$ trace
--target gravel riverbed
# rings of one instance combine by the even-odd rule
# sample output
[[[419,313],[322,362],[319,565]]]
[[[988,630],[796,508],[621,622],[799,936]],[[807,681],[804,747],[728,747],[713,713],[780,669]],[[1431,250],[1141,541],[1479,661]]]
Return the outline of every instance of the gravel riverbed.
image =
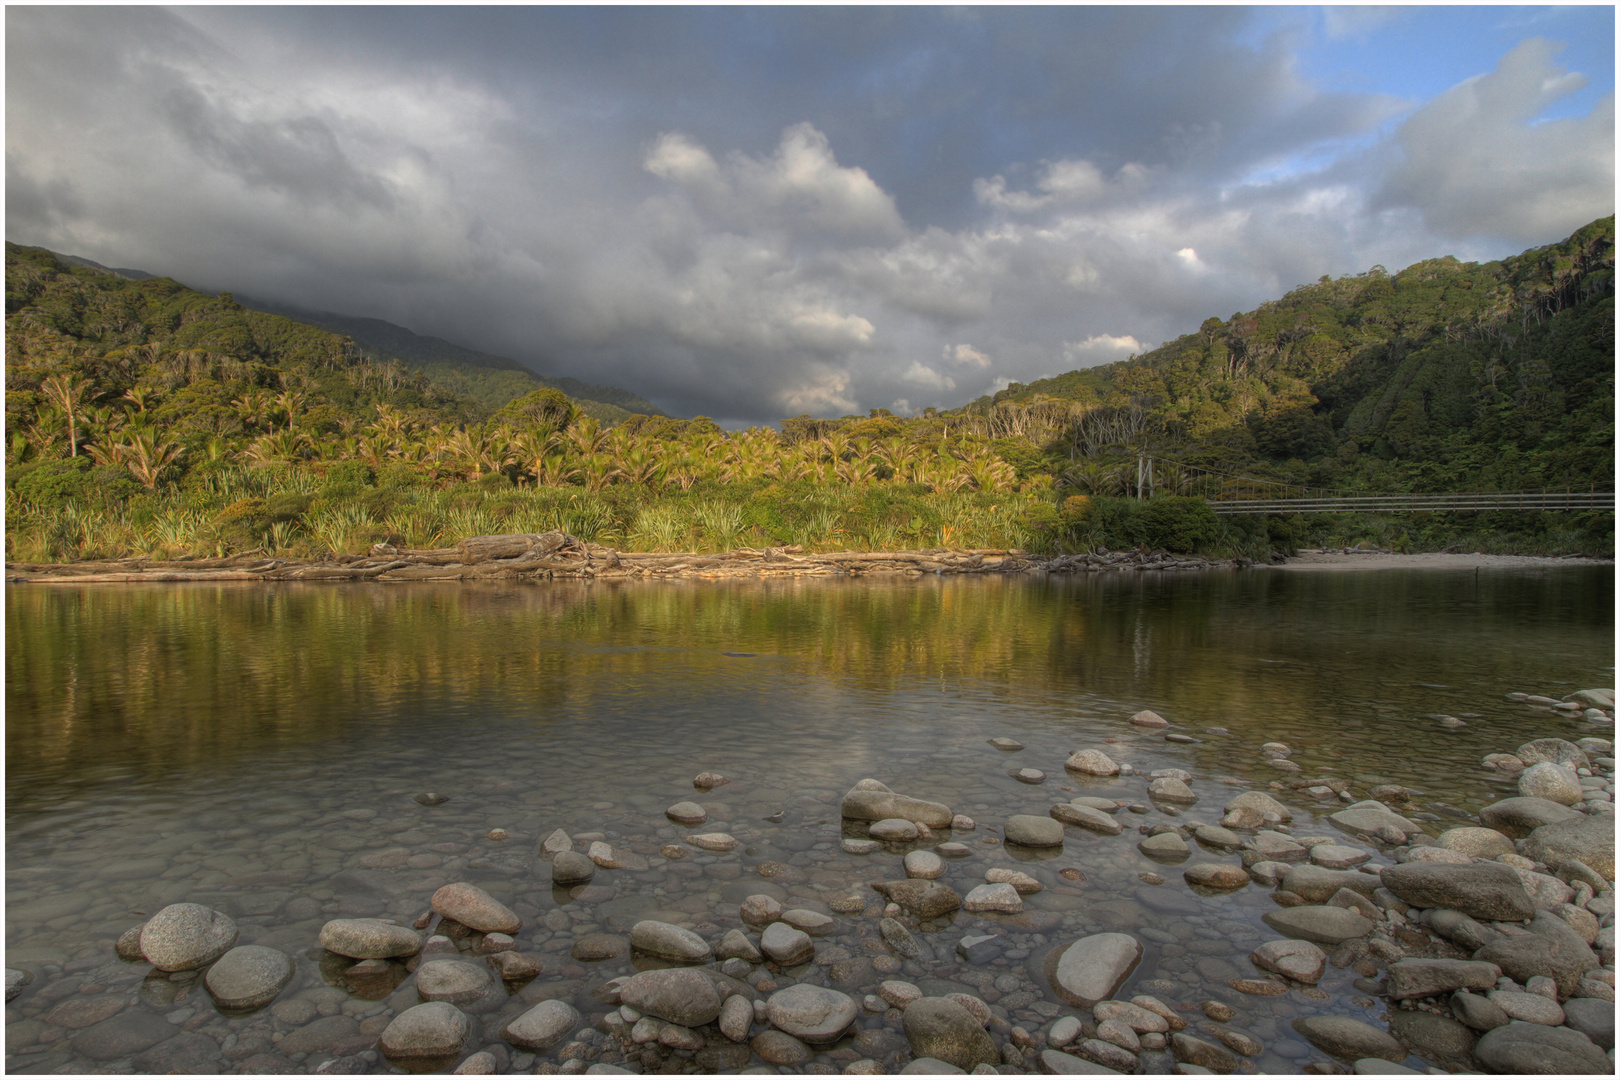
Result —
[[[1451,822],[1416,807],[1411,790],[1302,771],[1285,744],[1249,745],[1220,727],[1178,725],[1145,710],[1119,722],[1119,735],[1060,754],[1026,749],[1011,730],[972,748],[894,748],[893,770],[935,778],[893,791],[880,775],[841,790],[775,788],[762,776],[672,778],[669,791],[614,792],[559,821],[544,793],[505,779],[480,790],[392,794],[359,778],[321,807],[242,795],[214,812],[256,816],[253,847],[234,847],[230,831],[162,838],[131,848],[127,864],[81,864],[74,888],[32,894],[12,884],[7,920],[38,929],[6,944],[8,1072],[218,1073],[515,1072],[1086,1073],[1611,1072],[1613,1068],[1613,691],[1516,699],[1591,726],[1592,737],[1533,739],[1480,762],[1481,785],[1503,797]],[[1161,764],[1177,746],[1228,741],[1230,754],[1260,757],[1277,778],[1259,787]],[[135,906],[113,883],[167,865]],[[67,953],[58,934],[100,943]]]

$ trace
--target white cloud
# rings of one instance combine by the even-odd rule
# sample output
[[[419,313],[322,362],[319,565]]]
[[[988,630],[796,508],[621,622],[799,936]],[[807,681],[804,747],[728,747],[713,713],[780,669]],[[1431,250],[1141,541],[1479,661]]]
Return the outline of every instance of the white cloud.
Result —
[[[1112,180],[1105,177],[1099,167],[1087,160],[1061,160],[1044,165],[1035,185],[1040,194],[1008,190],[1007,180],[1001,175],[974,181],[974,194],[982,205],[1023,214],[1056,206],[1090,203],[1126,194],[1139,188],[1151,175],[1146,166],[1129,162],[1117,170]]]
[[[1532,37],[1507,54],[1493,72],[1464,81],[1418,110],[1403,124],[1396,138],[1405,158],[1386,179],[1373,201],[1374,208],[1413,207],[1420,212],[1428,229],[1445,237],[1496,236],[1524,243],[1543,242],[1614,211],[1615,119],[1612,93],[1587,117],[1537,122],[1537,117],[1558,99],[1585,85],[1585,78],[1557,67],[1553,59],[1558,47],[1543,39]]]
[[[981,367],[988,367],[991,359],[982,351],[966,343],[958,343],[953,345],[946,345],[943,351],[944,359],[957,364],[969,364]]]
[[[1091,336],[1081,341],[1065,341],[1062,346],[1062,360],[1064,364],[1079,368],[1090,367],[1126,359],[1131,355],[1145,351],[1142,344],[1133,336],[1100,334]]]
[[[766,159],[735,152],[721,166],[706,149],[679,132],[662,134],[644,159],[646,170],[686,189],[712,218],[733,225],[831,233],[877,240],[900,238],[906,229],[891,197],[861,168],[839,166],[826,135],[807,122],[784,129],[775,153]]]
[[[956,384],[954,379],[940,373],[918,361],[914,360],[903,376],[906,381],[919,384],[940,391],[953,390]]]

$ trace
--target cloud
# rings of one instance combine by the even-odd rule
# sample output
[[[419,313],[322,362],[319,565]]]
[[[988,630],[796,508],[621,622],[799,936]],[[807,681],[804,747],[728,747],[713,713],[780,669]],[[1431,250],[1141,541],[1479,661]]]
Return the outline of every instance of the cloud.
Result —
[[[7,9],[7,238],[173,276],[196,286],[373,317],[592,381],[627,386],[677,413],[757,423],[805,411],[841,416],[887,402],[957,405],[974,393],[1127,356],[1317,278],[1449,253],[1477,259],[1552,240],[1608,210],[1595,193],[1613,186],[1612,102],[1582,120],[1535,121],[1575,85],[1543,45],[1520,47],[1489,72],[1426,104],[1381,137],[1404,104],[1388,94],[1332,94],[1312,85],[1287,32],[1256,37],[1254,14],[1238,8],[827,9],[34,8]]]
[[[806,122],[786,128],[774,154],[764,159],[733,152],[722,167],[707,150],[679,132],[662,134],[646,157],[646,170],[687,190],[711,217],[729,225],[785,229],[790,231],[893,240],[906,230],[892,199],[860,168],[839,167],[825,134]]]
[[[1396,138],[1405,159],[1391,172],[1372,200],[1373,209],[1414,208],[1432,232],[1451,239],[1484,234],[1530,245],[1564,234],[1614,210],[1615,123],[1613,94],[1608,94],[1586,118],[1536,121],[1553,102],[1585,86],[1586,78],[1562,69],[1553,61],[1559,47],[1541,38],[1531,38],[1508,53],[1493,72],[1467,80],[1430,102],[1405,121]]]

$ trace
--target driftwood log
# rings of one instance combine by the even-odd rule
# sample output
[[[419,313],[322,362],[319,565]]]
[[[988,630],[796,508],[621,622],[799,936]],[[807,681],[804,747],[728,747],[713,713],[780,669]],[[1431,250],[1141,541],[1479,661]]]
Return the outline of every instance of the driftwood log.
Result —
[[[1007,549],[938,549],[883,552],[841,552],[805,553],[800,546],[741,549],[721,554],[622,552],[556,531],[541,533],[469,537],[449,549],[416,550],[375,544],[366,555],[337,555],[321,561],[282,559],[254,555],[169,561],[138,559],[57,564],[7,563],[8,582],[73,583],[225,581],[440,581],[663,578],[847,577],[877,575],[1058,573],[1121,570],[1181,570],[1248,564],[1157,552],[1134,552],[1043,556]]]

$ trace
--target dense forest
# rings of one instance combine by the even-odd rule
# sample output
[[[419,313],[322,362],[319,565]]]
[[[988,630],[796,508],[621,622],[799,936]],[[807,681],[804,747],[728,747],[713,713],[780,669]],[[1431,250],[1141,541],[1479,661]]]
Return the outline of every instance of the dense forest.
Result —
[[[1317,282],[1120,363],[1020,385],[954,410],[825,419],[804,416],[728,434],[707,420],[594,409],[553,386],[502,392],[475,378],[481,355],[379,323],[419,352],[409,367],[376,327],[370,343],[156,278],[123,274],[7,244],[7,557],[34,560],[264,551],[309,554],[357,550],[386,536],[424,547],[483,532],[555,528],[635,550],[688,550],[798,543],[816,547],[1025,546],[1049,549],[1139,545],[1263,556],[1304,542],[1613,553],[1612,514],[1434,514],[1397,517],[1216,517],[1196,496],[1221,477],[1352,491],[1504,491],[1613,485],[1614,218],[1593,222],[1563,242],[1486,265],[1446,259]],[[1152,499],[1138,499],[1137,462],[1146,453],[1158,461]],[[480,397],[454,392],[457,372],[474,379]]]

